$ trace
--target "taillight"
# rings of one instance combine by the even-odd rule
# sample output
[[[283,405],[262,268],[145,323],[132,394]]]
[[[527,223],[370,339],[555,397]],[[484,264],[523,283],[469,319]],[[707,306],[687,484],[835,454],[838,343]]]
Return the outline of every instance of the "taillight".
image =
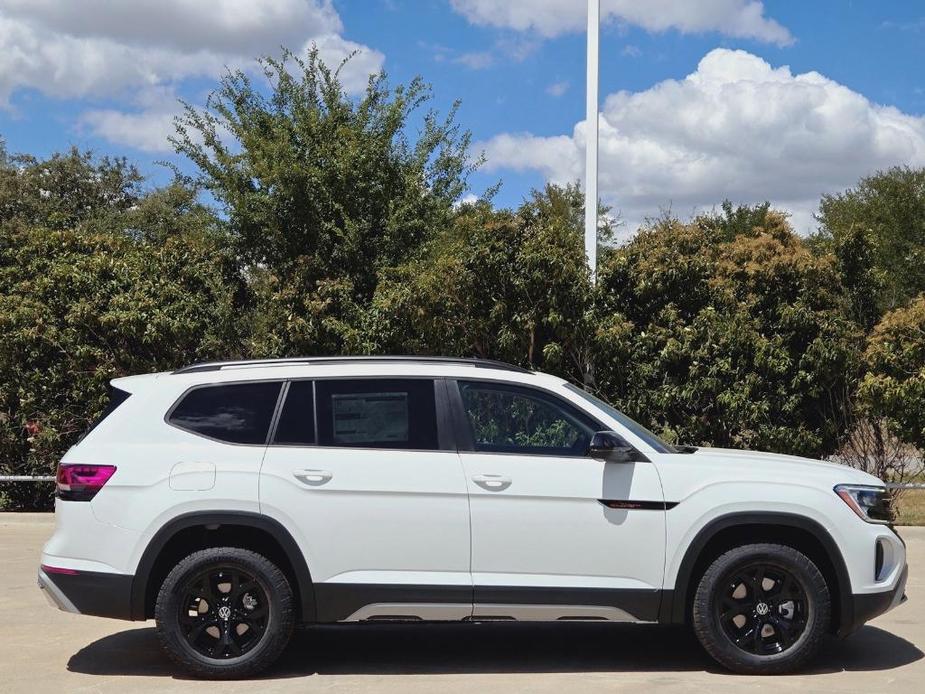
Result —
[[[67,464],[62,463],[57,467],[56,490],[59,499],[73,501],[88,501],[92,499],[113,475],[117,466],[104,465]]]

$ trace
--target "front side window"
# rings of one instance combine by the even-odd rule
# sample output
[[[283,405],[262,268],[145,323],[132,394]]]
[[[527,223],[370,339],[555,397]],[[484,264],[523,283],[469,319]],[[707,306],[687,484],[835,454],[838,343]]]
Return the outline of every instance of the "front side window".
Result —
[[[417,379],[354,379],[350,380],[320,380],[316,382],[316,401],[319,445],[326,446],[390,448],[433,450],[438,449],[434,384],[433,380]]]
[[[554,396],[531,389],[512,385],[481,382],[459,382],[460,393],[476,451],[541,455],[576,456],[586,455],[591,439],[598,427],[591,419]]]
[[[572,384],[565,384],[565,387],[616,420],[642,440],[654,450],[660,453],[674,453],[679,452],[675,447],[661,439],[656,435],[605,401]]]
[[[241,444],[265,444],[269,428],[281,386],[280,381],[207,386],[192,389],[169,414],[168,422],[177,427],[204,436],[226,442]]]

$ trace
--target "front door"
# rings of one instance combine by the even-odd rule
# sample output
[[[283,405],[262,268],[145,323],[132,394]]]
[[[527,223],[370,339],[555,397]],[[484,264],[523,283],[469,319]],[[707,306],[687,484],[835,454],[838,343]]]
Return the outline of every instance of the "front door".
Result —
[[[324,379],[291,382],[261,471],[260,490],[261,509],[291,528],[304,553],[314,584],[318,622],[353,621],[402,617],[427,620],[462,619],[471,615],[472,588],[469,570],[469,515],[466,485],[459,458],[441,421],[444,382],[427,378],[369,378],[365,379]]]
[[[555,619],[604,619],[620,621],[656,621],[664,566],[665,540],[665,514],[661,484],[654,464],[647,462],[628,463],[606,462],[587,457],[588,444],[594,432],[605,427],[573,404],[549,391],[500,382],[459,381],[452,389],[459,425],[463,465],[469,490],[472,531],[472,569],[474,588],[474,618]]]

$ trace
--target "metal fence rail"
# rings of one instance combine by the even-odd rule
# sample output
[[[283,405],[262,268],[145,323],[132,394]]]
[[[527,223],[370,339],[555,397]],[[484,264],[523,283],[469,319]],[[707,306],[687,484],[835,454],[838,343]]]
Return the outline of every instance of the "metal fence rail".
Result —
[[[52,482],[56,480],[55,476],[39,476],[17,475],[0,475],[0,482]]]

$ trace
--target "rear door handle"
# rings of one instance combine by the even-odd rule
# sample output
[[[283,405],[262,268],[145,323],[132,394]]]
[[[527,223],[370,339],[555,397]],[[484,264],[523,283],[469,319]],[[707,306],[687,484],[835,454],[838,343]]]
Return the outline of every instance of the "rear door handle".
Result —
[[[496,492],[506,490],[512,483],[511,478],[496,474],[480,474],[472,477],[472,480],[479,486],[488,491]]]
[[[293,474],[300,482],[310,486],[320,486],[325,484],[331,480],[334,474],[329,471],[318,469],[305,469],[294,471]]]

